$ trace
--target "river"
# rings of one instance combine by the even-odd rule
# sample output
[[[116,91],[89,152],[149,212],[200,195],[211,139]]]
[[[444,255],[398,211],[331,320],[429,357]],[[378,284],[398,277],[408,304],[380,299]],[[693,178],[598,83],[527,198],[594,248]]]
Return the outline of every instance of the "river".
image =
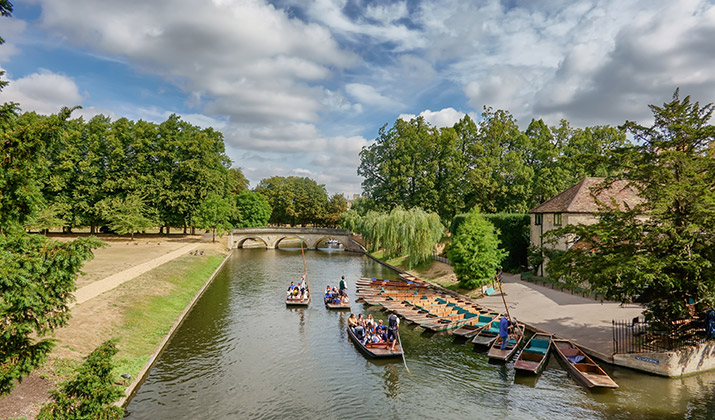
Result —
[[[347,277],[351,298],[355,293],[355,280],[361,277],[397,278],[393,272],[362,255],[352,253],[312,251],[306,253],[309,281],[315,297],[307,309],[288,309],[284,303],[285,291],[291,279],[297,282],[304,269],[300,250],[237,249],[187,317],[127,407],[126,417],[130,419],[336,419],[453,419],[476,418],[541,419],[715,419],[715,372],[681,379],[660,378],[620,368],[605,367],[621,387],[616,390],[590,392],[577,384],[552,356],[543,374],[537,378],[515,376],[512,365],[490,364],[485,353],[474,351],[471,344],[454,344],[450,335],[425,336],[409,325],[400,329],[409,373],[400,359],[381,361],[367,360],[348,339],[345,329],[348,312],[326,311],[320,297],[327,284],[337,285],[341,274]],[[353,303],[352,311],[369,313],[363,304]],[[383,312],[370,312],[377,318],[387,319]]]

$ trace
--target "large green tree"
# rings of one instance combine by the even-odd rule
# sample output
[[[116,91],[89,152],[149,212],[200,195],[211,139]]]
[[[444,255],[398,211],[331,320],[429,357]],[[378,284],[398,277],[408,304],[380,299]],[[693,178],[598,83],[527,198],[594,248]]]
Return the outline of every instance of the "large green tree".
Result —
[[[243,191],[235,196],[235,201],[234,214],[231,220],[232,225],[237,228],[254,227],[261,227],[266,226],[270,218],[272,211],[271,207],[266,198],[260,193],[249,191]]]
[[[502,261],[508,253],[499,248],[500,243],[497,232],[492,224],[479,213],[479,209],[475,207],[467,214],[463,223],[458,227],[448,251],[448,256],[454,267],[454,271],[462,288],[474,289],[490,282],[500,269]]]
[[[622,208],[611,202],[602,203],[602,214],[599,222],[590,226],[569,226],[556,233],[560,236],[573,235],[591,244],[587,247],[572,247],[563,254],[553,256],[549,269],[550,274],[572,284],[588,282],[592,287],[606,291],[607,297],[624,300],[639,299],[647,306],[646,317],[663,326],[672,326],[675,321],[687,318],[691,307],[699,312],[715,304],[715,136],[715,127],[709,124],[714,108],[712,104],[701,106],[688,97],[680,99],[677,90],[672,101],[660,106],[650,106],[655,122],[650,128],[628,121],[624,127],[631,132],[639,144],[621,155],[622,172],[619,177],[630,181],[631,187],[637,190],[643,202],[633,208]],[[604,187],[612,181],[609,177]]]
[[[267,199],[272,209],[270,223],[295,225],[322,224],[328,204],[328,197],[326,187],[307,177],[286,177],[274,176],[260,181],[255,190]]]
[[[231,202],[227,199],[215,193],[209,193],[194,213],[194,222],[197,227],[204,229],[210,229],[212,232],[212,242],[215,242],[217,231],[220,237],[225,232],[231,229],[230,219],[234,210]]]

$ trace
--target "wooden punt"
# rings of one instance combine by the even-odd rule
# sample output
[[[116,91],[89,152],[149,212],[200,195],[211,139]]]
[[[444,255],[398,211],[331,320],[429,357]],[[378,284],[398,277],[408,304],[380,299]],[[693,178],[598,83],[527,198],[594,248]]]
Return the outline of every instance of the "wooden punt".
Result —
[[[496,318],[496,314],[479,314],[477,322],[469,324],[463,324],[451,333],[457,337],[467,339],[472,337],[488,325]]]
[[[513,367],[518,371],[531,373],[538,375],[543,369],[547,362],[551,345],[552,336],[550,334],[536,333],[531,338],[519,356]]]
[[[602,369],[587,355],[569,340],[561,339],[553,339],[552,342],[558,356],[565,364],[570,373],[574,376],[584,385],[589,388],[617,388],[618,386],[603,369]]]
[[[486,347],[490,347],[493,343],[499,336],[499,319],[494,319],[491,323],[483,328],[475,335],[471,342],[478,346]]]
[[[395,344],[395,348],[394,351],[390,350],[392,343],[382,343],[374,344],[370,343],[365,345],[362,344],[350,327],[347,327],[347,331],[350,338],[358,349],[364,354],[369,357],[376,358],[381,358],[400,357],[402,354],[402,349],[399,343]]]
[[[348,310],[352,307],[351,306],[350,302],[340,302],[338,303],[330,302],[331,299],[325,299],[324,297],[324,302],[325,306],[327,309],[338,310]]]
[[[519,327],[518,325],[515,325],[514,330],[515,338],[508,337],[507,346],[502,351],[501,346],[502,339],[499,335],[493,342],[488,352],[488,356],[491,360],[503,362],[506,362],[510,360],[516,352],[523,341],[524,337],[524,329]]]
[[[310,294],[309,293],[307,299],[296,299],[286,298],[286,306],[298,306],[305,307],[309,306],[309,304],[311,300]]]

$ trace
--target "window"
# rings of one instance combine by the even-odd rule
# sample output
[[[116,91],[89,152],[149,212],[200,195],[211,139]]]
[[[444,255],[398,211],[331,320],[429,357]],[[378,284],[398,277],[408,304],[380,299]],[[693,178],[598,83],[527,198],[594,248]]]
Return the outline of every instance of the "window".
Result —
[[[562,222],[562,214],[560,213],[555,213],[554,216],[554,226],[561,226]]]
[[[542,225],[542,222],[543,214],[535,214],[534,223],[536,225]]]

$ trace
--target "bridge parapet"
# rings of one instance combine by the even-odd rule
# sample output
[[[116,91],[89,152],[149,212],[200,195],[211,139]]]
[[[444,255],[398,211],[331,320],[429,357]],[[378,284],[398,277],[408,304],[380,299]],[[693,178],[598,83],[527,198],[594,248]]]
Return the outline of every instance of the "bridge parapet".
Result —
[[[275,227],[264,227],[260,228],[244,228],[234,229],[229,236],[228,242],[230,248],[241,248],[246,240],[256,240],[264,243],[267,249],[275,249],[281,241],[287,238],[295,238],[303,240],[308,249],[316,249],[320,242],[325,240],[332,239],[339,241],[345,249],[359,252],[364,251],[364,248],[352,238],[352,234],[349,230],[343,229],[315,228],[301,228],[291,227],[287,228]]]

